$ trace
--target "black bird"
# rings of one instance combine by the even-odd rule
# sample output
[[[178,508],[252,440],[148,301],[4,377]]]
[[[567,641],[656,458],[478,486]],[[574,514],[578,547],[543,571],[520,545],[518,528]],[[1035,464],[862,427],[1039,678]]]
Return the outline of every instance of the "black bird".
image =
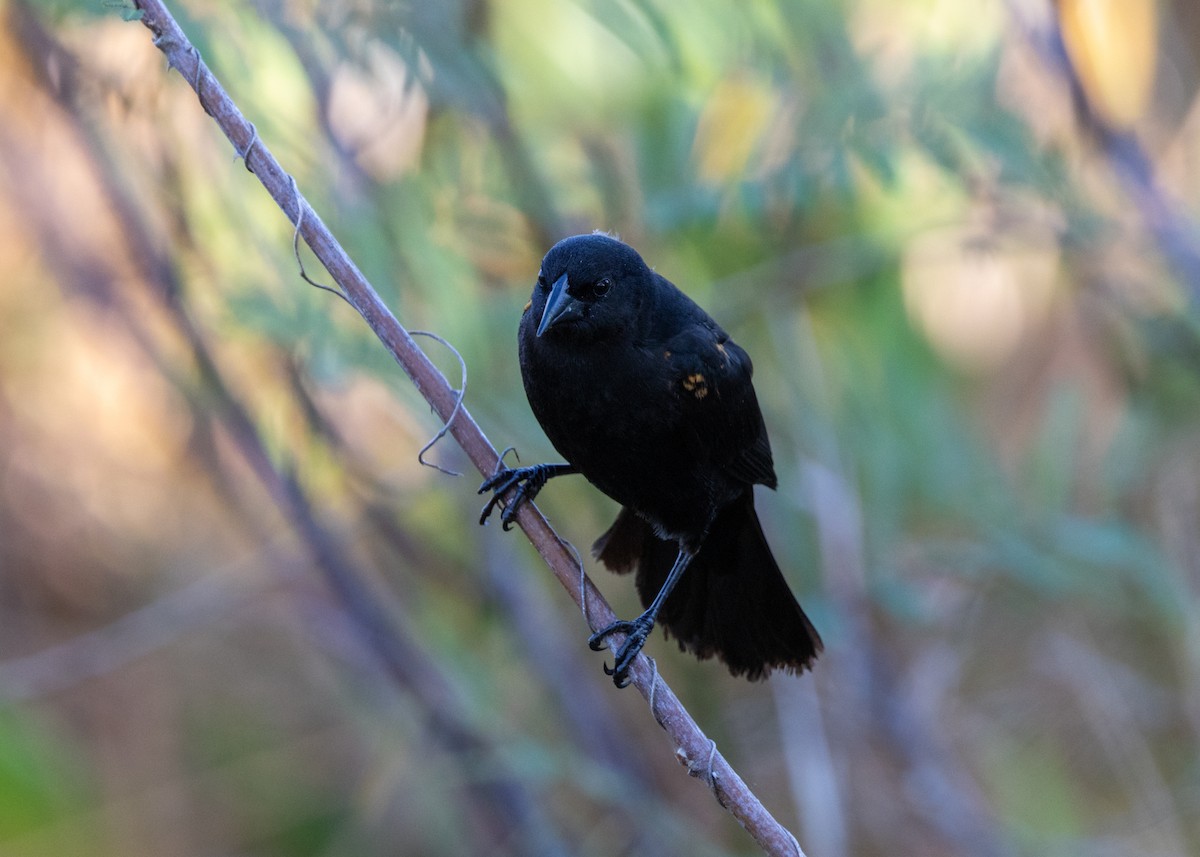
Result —
[[[619,688],[628,684],[628,670],[656,622],[701,660],[716,655],[735,674],[756,680],[776,667],[798,672],[809,667],[824,645],[797,602],[770,552],[754,508],[753,485],[776,486],[771,450],[751,379],[752,360],[705,311],[665,278],[651,270],[632,247],[601,233],[564,238],[547,252],[519,328],[520,367],[529,404],[551,442],[568,462],[498,470],[479,490],[496,492],[483,509],[482,524],[509,489],[515,489],[501,517],[507,530],[520,503],[532,499],[551,477],[578,472],[623,507],[612,526],[593,544],[593,554],[615,573],[636,572],[636,586],[646,611],[632,621],[619,621],[593,634],[588,645],[599,652],[610,633],[625,632],[610,673]]]

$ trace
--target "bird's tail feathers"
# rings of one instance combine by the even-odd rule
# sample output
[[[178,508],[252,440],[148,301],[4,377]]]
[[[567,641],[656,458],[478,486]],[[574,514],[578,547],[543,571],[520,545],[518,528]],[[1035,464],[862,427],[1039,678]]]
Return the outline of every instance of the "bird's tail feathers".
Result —
[[[593,544],[591,550],[594,557],[615,573],[625,574],[635,569],[644,550],[647,536],[654,539],[654,534],[647,523],[626,507],[623,507],[614,522]]]
[[[700,549],[664,605],[657,621],[683,648],[701,658],[716,656],[735,674],[757,680],[776,668],[794,672],[807,670],[823,648],[821,638],[797,602],[772,555],[755,512],[752,492],[747,491],[744,497],[724,508],[714,521]],[[648,606],[661,587],[678,554],[676,543],[658,538],[649,524],[624,507],[611,528],[593,545],[593,554],[612,570],[622,574],[637,568],[636,584],[643,604]]]

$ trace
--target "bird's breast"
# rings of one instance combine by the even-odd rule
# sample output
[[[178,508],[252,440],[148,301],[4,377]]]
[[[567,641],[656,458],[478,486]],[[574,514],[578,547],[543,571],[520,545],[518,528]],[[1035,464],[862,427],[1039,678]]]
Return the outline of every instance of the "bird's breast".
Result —
[[[679,383],[662,350],[631,345],[621,348],[559,348],[541,341],[523,344],[521,358],[523,380],[532,410],[554,447],[598,488],[618,502],[637,511],[667,534],[678,535],[703,531],[713,510],[732,491],[744,491],[744,486],[729,486],[712,462],[713,451],[706,446],[704,435],[691,423],[672,388]]]

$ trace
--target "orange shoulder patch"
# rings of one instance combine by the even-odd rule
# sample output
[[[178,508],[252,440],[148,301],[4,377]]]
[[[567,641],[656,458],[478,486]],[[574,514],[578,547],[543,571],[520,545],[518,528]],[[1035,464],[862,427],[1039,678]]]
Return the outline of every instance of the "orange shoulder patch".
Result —
[[[685,390],[692,393],[698,399],[702,399],[708,395],[708,386],[705,377],[699,373],[694,373],[685,377],[682,382],[682,385]]]

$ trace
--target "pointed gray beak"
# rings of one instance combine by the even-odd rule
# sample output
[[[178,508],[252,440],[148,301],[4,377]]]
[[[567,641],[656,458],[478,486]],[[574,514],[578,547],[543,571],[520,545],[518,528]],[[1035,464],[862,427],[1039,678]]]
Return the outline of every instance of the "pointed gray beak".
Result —
[[[581,302],[568,293],[568,276],[564,273],[553,285],[537,330],[536,335],[540,337],[546,330],[558,323],[563,321],[581,318],[583,306]]]

